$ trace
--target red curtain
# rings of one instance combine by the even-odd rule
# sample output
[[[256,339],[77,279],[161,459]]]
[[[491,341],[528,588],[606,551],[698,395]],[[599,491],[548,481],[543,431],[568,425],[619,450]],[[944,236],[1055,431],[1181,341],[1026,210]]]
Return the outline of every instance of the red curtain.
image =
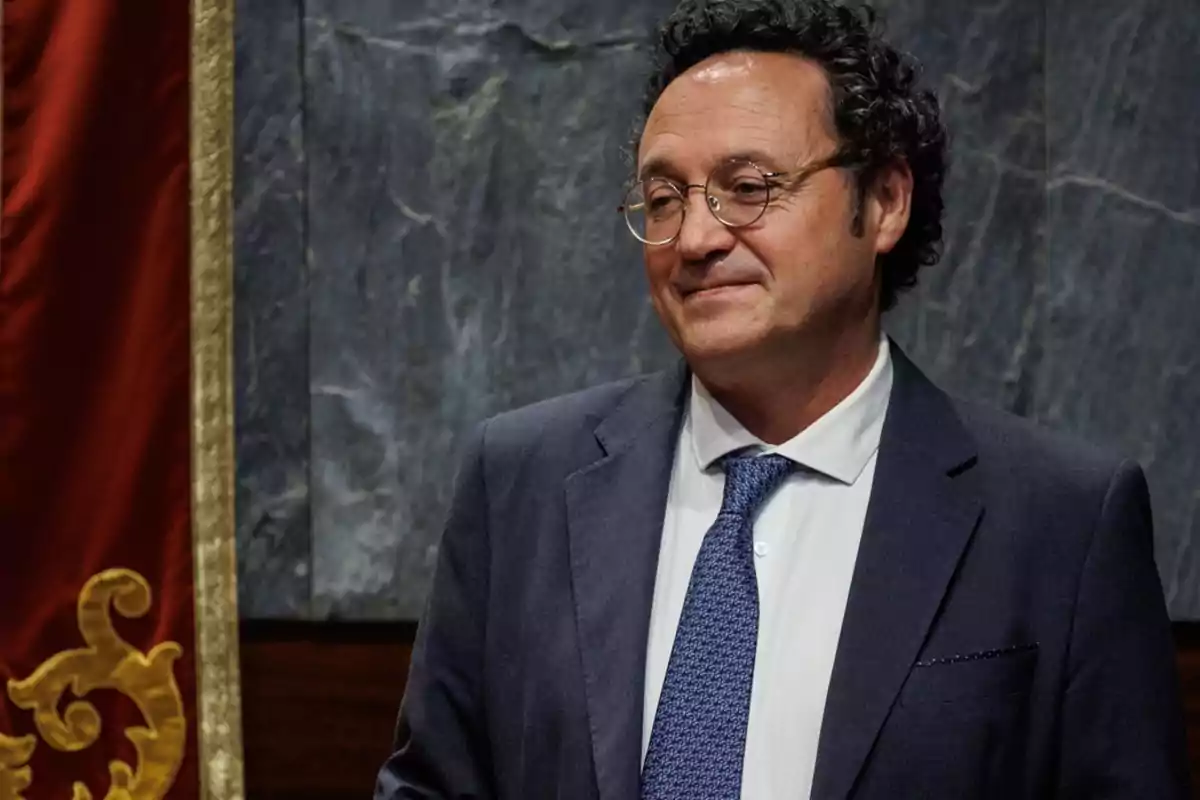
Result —
[[[0,243],[0,735],[36,734],[32,713],[11,703],[4,688],[10,678],[23,679],[54,653],[84,645],[76,623],[76,600],[87,579],[108,568],[128,568],[144,575],[154,592],[150,611],[136,620],[113,614],[118,634],[142,653],[167,639],[182,644],[184,656],[173,666],[187,713],[187,753],[170,797],[197,797],[192,571],[190,529],[188,73],[190,20],[188,0],[3,0],[2,224]],[[72,781],[83,780],[97,799],[109,790],[108,762],[116,757],[136,766],[136,755],[123,730],[145,724],[134,703],[117,691],[100,690],[88,695],[104,722],[99,742],[78,753],[59,753],[38,737],[28,798],[70,797]]]

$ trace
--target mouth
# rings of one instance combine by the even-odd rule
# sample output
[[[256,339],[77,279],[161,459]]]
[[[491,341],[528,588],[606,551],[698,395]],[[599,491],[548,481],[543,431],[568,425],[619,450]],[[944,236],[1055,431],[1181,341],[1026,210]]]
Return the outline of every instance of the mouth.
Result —
[[[681,297],[685,300],[707,298],[713,298],[751,288],[756,285],[754,283],[744,282],[742,283],[729,283],[695,288],[681,292]]]

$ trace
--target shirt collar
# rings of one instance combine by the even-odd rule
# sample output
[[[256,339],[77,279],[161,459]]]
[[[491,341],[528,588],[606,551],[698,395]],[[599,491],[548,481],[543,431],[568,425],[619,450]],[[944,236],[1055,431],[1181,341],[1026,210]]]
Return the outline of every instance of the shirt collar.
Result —
[[[870,372],[855,390],[815,422],[791,439],[777,446],[767,445],[744,428],[708,391],[693,372],[685,428],[689,433],[696,462],[700,470],[706,470],[716,461],[731,452],[746,448],[756,448],[765,453],[775,453],[846,484],[853,484],[878,449],[893,379],[892,363],[888,341],[885,335],[881,340],[877,358]]]

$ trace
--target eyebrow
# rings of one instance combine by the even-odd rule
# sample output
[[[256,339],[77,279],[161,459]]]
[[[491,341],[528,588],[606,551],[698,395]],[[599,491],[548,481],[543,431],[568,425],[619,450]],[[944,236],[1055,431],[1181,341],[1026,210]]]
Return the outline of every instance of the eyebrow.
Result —
[[[775,156],[770,155],[764,151],[755,149],[746,149],[732,152],[723,155],[714,162],[714,166],[725,161],[738,160],[750,161],[769,171],[783,171]],[[656,156],[646,161],[640,169],[637,179],[642,180],[652,176],[680,177],[679,171],[668,156]]]
[[[677,175],[677,172],[670,159],[662,156],[658,156],[650,159],[643,164],[637,175],[637,180],[644,180],[651,176],[660,175]]]

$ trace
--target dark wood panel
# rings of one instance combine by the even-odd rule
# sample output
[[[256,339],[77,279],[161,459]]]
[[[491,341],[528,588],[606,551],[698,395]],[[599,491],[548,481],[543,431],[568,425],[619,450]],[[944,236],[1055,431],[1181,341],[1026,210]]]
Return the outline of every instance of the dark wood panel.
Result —
[[[399,624],[243,622],[241,639],[244,731],[247,795],[252,800],[364,800],[371,797],[376,772],[389,751],[395,718],[409,664],[416,625]],[[1200,788],[1200,623],[1178,623],[1175,630],[1195,783]]]
[[[1200,623],[1176,623],[1174,626],[1177,654],[1188,733],[1190,758],[1194,796],[1200,797]]]
[[[395,719],[409,665],[415,625],[401,624],[243,622],[241,640],[243,719],[247,797],[253,800],[338,800],[342,799],[367,800],[372,796],[375,774],[389,753]]]

